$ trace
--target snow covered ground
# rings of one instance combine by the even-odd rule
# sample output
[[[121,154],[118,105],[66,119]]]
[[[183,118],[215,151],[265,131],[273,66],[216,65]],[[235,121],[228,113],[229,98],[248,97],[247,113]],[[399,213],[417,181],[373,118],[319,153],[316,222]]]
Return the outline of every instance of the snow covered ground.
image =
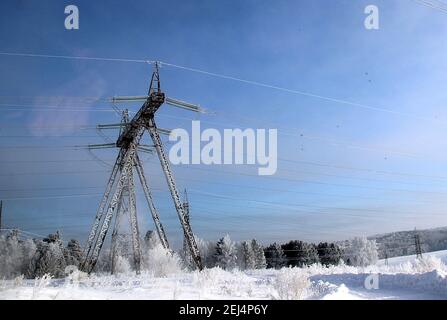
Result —
[[[381,260],[377,265],[363,268],[344,266],[330,267],[313,266],[304,269],[292,268],[279,270],[225,271],[217,268],[204,270],[203,272],[177,272],[164,277],[156,277],[146,272],[138,276],[132,274],[122,274],[117,276],[105,275],[95,275],[88,277],[80,273],[75,273],[65,279],[52,279],[24,280],[20,278],[0,281],[0,299],[447,299],[447,250],[424,255],[424,260],[417,260],[414,256],[391,258],[387,264]],[[365,286],[366,277],[378,280],[378,289],[368,290]]]

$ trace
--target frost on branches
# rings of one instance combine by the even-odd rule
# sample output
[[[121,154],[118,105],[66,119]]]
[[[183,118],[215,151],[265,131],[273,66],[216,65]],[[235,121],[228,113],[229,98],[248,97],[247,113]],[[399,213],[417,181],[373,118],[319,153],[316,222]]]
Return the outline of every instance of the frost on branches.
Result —
[[[344,252],[343,256],[344,260],[348,265],[357,266],[366,266],[375,264],[378,260],[378,252],[376,242],[375,240],[369,240],[365,237],[358,237],[344,242]]]
[[[215,258],[215,266],[221,268],[225,270],[231,270],[237,267],[237,253],[236,244],[231,240],[229,235],[222,238],[217,242],[214,256]]]
[[[368,266],[376,263],[378,258],[376,242],[365,238],[357,238],[337,244],[331,243],[325,243],[314,244],[296,240],[283,244],[274,243],[264,248],[256,239],[236,243],[227,235],[216,242],[196,238],[203,264],[207,268],[219,267],[224,270],[250,270],[270,268],[279,269],[286,267],[303,267],[319,264],[327,267],[338,265],[343,261],[348,265],[357,266]],[[22,240],[17,232],[13,232],[0,236],[0,278],[10,279],[22,275],[28,278],[40,278],[46,275],[56,278],[66,277],[66,267],[71,266],[79,267],[84,258],[80,243],[76,240],[70,240],[65,246],[58,232],[40,240]],[[165,277],[183,272],[187,270],[194,271],[195,267],[188,255],[181,252],[180,254],[164,249],[160,242],[156,233],[148,231],[141,244],[142,262],[142,272],[146,272],[156,277]],[[133,251],[131,244],[131,238],[127,235],[123,234],[116,238],[116,243],[114,247],[113,274],[126,274],[134,272]],[[110,248],[104,248],[101,252],[94,273],[110,273],[112,269],[112,256]]]
[[[265,269],[267,265],[266,260],[262,246],[254,239],[250,241],[243,241],[238,247],[239,254],[238,255],[238,265],[239,269],[243,270],[260,269]]]
[[[10,279],[18,276],[27,274],[31,260],[36,251],[36,246],[33,240],[19,240],[17,232],[12,232],[5,236],[0,236],[0,278],[5,278]]]
[[[183,270],[182,262],[178,254],[164,249],[159,240],[157,235],[152,231],[148,231],[145,236],[141,244],[141,256],[142,260],[141,271],[150,273],[153,277],[164,277],[182,272]],[[121,235],[117,238],[116,251],[114,263],[114,274],[129,274],[134,272],[133,251],[131,244],[131,238],[127,235]],[[112,271],[111,260],[111,254],[110,250],[103,250],[99,258],[95,271],[101,273],[109,273]]]
[[[267,263],[267,268],[280,269],[286,266],[287,266],[287,257],[286,257],[282,248],[281,245],[277,244],[276,242],[265,248],[265,256]]]
[[[180,256],[176,253],[171,252],[163,248],[163,247],[157,236],[154,232],[149,231],[146,235],[142,247],[142,269],[150,272],[153,276],[158,277],[165,277],[170,275],[182,273],[183,269],[182,262]]]
[[[0,277],[5,278],[13,278],[24,274],[28,278],[32,278],[41,277],[48,274],[54,277],[65,277],[65,267],[71,265],[78,267],[82,259],[82,250],[78,241],[73,239],[69,241],[67,247],[65,247],[58,233],[50,235],[42,240],[21,240],[17,231],[13,231],[7,235],[0,236]]]

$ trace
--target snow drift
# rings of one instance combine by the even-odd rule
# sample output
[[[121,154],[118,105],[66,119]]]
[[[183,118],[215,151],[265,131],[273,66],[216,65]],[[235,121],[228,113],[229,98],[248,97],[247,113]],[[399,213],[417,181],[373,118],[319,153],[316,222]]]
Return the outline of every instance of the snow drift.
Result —
[[[45,276],[38,279],[28,280],[21,277],[11,280],[0,281],[0,299],[447,299],[447,266],[439,259],[440,253],[431,255],[426,254],[423,260],[411,259],[395,264],[390,261],[389,267],[383,264],[365,267],[356,267],[343,265],[330,267],[315,265],[303,268],[261,269],[248,271],[226,270],[219,268],[206,269],[201,272],[190,272],[175,270],[170,274],[157,274],[145,271],[139,277],[131,273],[113,275],[103,274],[87,275],[76,271],[65,279],[51,279]],[[372,274],[379,274],[379,290],[367,290],[364,285],[365,278]],[[447,257],[447,251],[442,254]]]

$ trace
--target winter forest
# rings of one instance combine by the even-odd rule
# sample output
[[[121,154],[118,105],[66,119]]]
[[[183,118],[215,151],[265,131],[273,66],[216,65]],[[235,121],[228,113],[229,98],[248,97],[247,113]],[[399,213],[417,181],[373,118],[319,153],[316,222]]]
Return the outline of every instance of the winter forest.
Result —
[[[284,267],[303,267],[318,264],[325,266],[334,266],[342,264],[354,266],[366,266],[376,263],[378,258],[378,251],[375,241],[364,238],[357,238],[341,243],[323,243],[316,244],[295,240],[282,244],[275,243],[264,246],[254,239],[241,242],[233,242],[228,234],[216,242],[197,239],[198,244],[203,262],[206,268],[217,268],[228,270],[280,269]],[[74,267],[79,268],[83,260],[83,249],[79,241],[72,239],[65,243],[58,232],[40,240],[36,239],[22,239],[18,231],[11,231],[0,237],[0,279],[11,279],[20,276],[30,279],[42,277],[46,275],[55,278],[64,278],[67,274],[68,270],[72,271]],[[142,241],[143,269],[152,273],[157,276],[164,276],[175,270],[190,270],[194,269],[188,250],[183,249],[178,252],[168,252],[161,246],[155,233],[149,230]],[[96,273],[110,273],[113,267],[114,273],[127,273],[133,270],[130,244],[130,238],[123,235],[117,239],[117,252],[112,260],[111,250],[107,249],[102,252],[96,269]]]

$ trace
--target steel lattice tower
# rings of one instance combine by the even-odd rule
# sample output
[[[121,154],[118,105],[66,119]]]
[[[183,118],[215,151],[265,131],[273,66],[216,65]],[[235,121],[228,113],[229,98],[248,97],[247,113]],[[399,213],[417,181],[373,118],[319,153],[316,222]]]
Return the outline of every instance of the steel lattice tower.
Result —
[[[141,97],[116,97],[112,99],[113,102],[134,101],[144,101],[143,105],[134,117],[129,121],[128,115],[124,112],[122,123],[115,125],[106,125],[110,128],[115,127],[121,128],[119,136],[115,144],[95,145],[99,147],[118,147],[120,150],[95,217],[84,251],[85,259],[81,267],[85,272],[92,272],[98,259],[113,218],[115,218],[114,230],[112,236],[112,273],[115,265],[116,238],[121,217],[127,210],[130,220],[134,263],[137,273],[140,271],[141,257],[140,237],[137,220],[134,175],[134,168],[138,176],[155,225],[158,236],[163,247],[169,250],[169,244],[152,197],[148,182],[144,173],[143,166],[138,154],[137,150],[148,150],[139,143],[143,135],[147,130],[153,142],[153,147],[157,154],[169,188],[184,234],[185,240],[188,246],[191,257],[198,269],[202,271],[202,263],[197,245],[184,206],[181,202],[169,161],[165,153],[163,144],[159,132],[166,132],[166,130],[158,129],[155,120],[155,113],[165,102],[170,105],[193,111],[200,111],[199,107],[182,101],[167,98],[161,90],[158,63],[155,63],[155,69],[152,75],[148,95]]]
[[[422,249],[420,239],[420,235],[416,230],[415,228],[415,233],[414,237],[415,243],[415,247],[416,257],[418,258],[422,258]]]

